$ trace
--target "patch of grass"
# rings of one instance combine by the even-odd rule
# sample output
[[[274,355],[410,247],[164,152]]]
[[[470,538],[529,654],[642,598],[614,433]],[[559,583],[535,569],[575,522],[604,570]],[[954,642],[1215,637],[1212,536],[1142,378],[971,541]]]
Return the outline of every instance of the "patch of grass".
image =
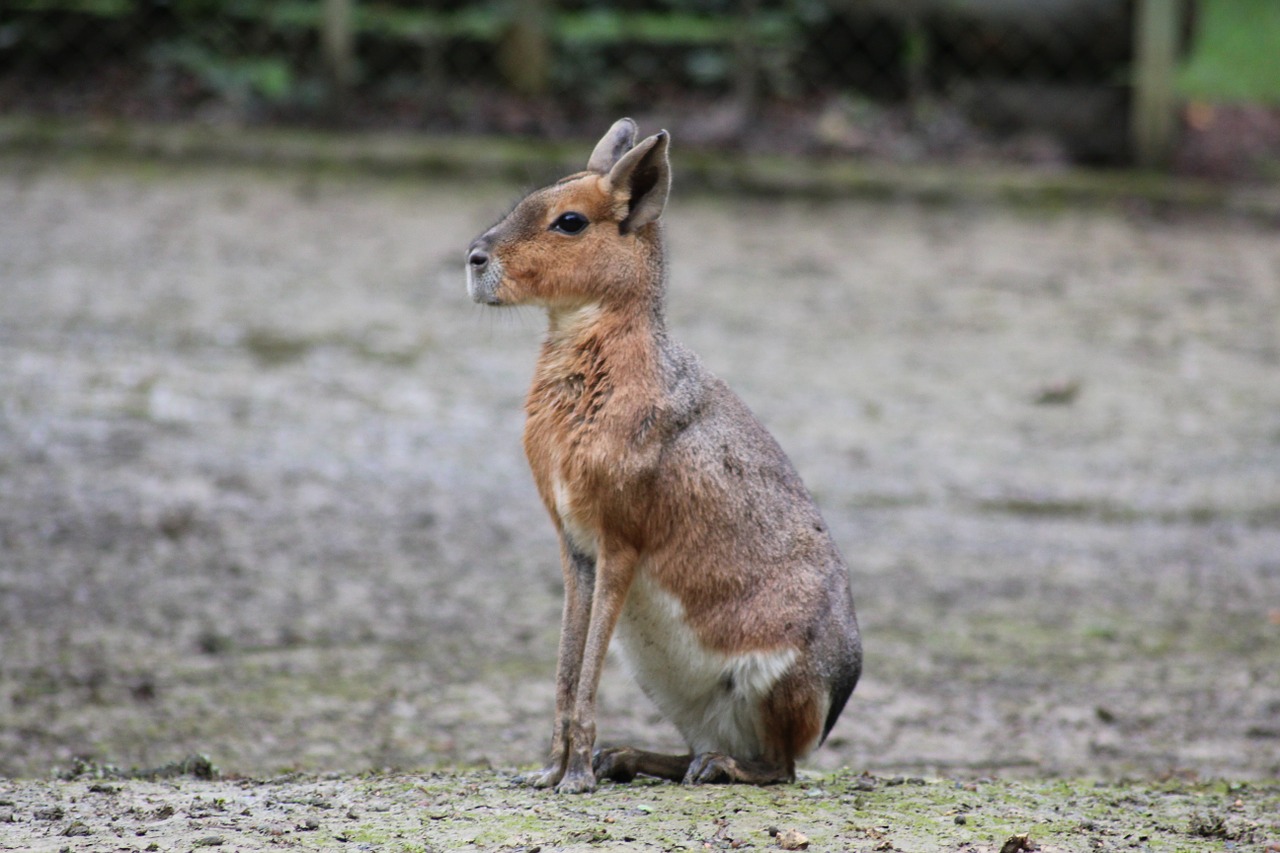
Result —
[[[1200,0],[1197,32],[1190,59],[1179,74],[1177,83],[1180,92],[1190,98],[1216,102],[1246,102],[1280,104],[1280,4],[1273,0]]]
[[[313,346],[313,342],[302,338],[294,337],[273,329],[256,328],[248,330],[244,338],[244,346],[263,367],[277,367],[300,360],[306,356]]]

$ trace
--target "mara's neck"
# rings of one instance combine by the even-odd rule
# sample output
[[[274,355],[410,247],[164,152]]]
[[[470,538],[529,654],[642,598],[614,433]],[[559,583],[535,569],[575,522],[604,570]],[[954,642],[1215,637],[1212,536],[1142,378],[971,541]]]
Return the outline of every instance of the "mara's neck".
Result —
[[[667,341],[661,317],[644,306],[624,310],[601,303],[590,303],[576,307],[549,311],[549,328],[538,361],[532,390],[534,398],[546,400],[554,398],[569,406],[578,398],[614,399],[615,404],[625,399],[636,405],[661,393],[661,353]]]
[[[548,331],[543,346],[543,356],[567,356],[581,351],[601,352],[621,349],[652,348],[665,336],[665,327],[660,310],[637,306],[618,307],[605,302],[588,302],[580,305],[548,309]]]
[[[628,282],[599,288],[599,298],[548,306],[548,330],[539,361],[538,374],[544,382],[600,371],[611,386],[656,380],[661,351],[666,344],[664,312],[665,280],[665,260],[658,223],[651,223],[643,237],[644,249],[629,267]]]

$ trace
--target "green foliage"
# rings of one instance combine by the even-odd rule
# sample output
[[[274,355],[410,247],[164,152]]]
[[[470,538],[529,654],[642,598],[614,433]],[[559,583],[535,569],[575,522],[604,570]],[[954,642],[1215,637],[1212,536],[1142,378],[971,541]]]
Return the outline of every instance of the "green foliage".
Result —
[[[244,57],[224,55],[194,41],[176,41],[156,46],[148,56],[155,65],[176,67],[191,73],[220,95],[230,100],[243,101],[253,94],[273,103],[285,102],[294,92],[294,75],[288,63],[282,58],[248,56]]]
[[[556,0],[548,5],[544,31],[553,56],[552,85],[601,104],[624,98],[636,79],[664,75],[700,87],[726,86],[733,79],[739,46],[745,41],[757,49],[762,80],[775,92],[787,91],[807,31],[820,27],[840,6],[828,0],[782,0],[753,4],[750,16],[741,0],[667,0],[622,4],[600,0]],[[284,41],[313,51],[325,23],[322,0],[171,0],[154,6],[137,0],[6,0],[5,9],[30,16],[19,28],[29,51],[39,51],[41,28],[66,27],[65,15],[138,25],[134,47],[158,67],[181,68],[224,97],[240,100],[251,97],[278,104],[315,96],[299,78],[308,74],[297,56],[275,56],[267,45]],[[1198,30],[1191,55],[1178,75],[1178,90],[1187,98],[1280,104],[1280,0],[1198,0]],[[510,29],[517,0],[420,4],[406,0],[357,0],[351,22],[361,43],[426,44],[443,51],[459,44],[498,46]],[[917,34],[908,39],[902,61],[918,78],[929,61],[927,43]],[[181,35],[156,43],[146,24],[159,8]],[[244,45],[221,36],[252,31],[255,45],[246,56]],[[628,51],[627,75],[620,71],[616,58],[619,49]]]
[[[1280,3],[1275,0],[1200,0],[1198,33],[1190,60],[1178,76],[1179,90],[1188,97],[1219,102],[1239,101],[1280,103]]]
[[[549,76],[557,88],[570,90],[599,106],[625,98],[636,78],[676,74],[699,86],[724,86],[732,79],[736,45],[744,38],[768,50],[776,65],[784,68],[797,47],[801,19],[786,2],[743,18],[739,0],[665,0],[646,8],[618,8],[616,3],[585,1],[549,3],[544,32],[554,60]],[[322,0],[170,0],[162,7],[180,34],[156,43],[145,43],[152,7],[134,0],[13,0],[19,10],[37,15],[27,27],[65,27],[64,14],[122,21],[137,17],[138,48],[154,67],[180,69],[193,75],[220,97],[241,102],[253,96],[274,104],[307,100],[315,94],[298,78],[308,73],[298,66],[298,56],[274,56],[261,47],[246,57],[243,35],[251,32],[256,43],[287,42],[304,46],[318,43],[326,19]],[[510,33],[518,0],[423,5],[409,2],[360,2],[354,4],[351,22],[355,36],[364,42],[421,43],[445,50],[462,42],[502,47]],[[613,48],[628,50],[627,75],[618,68]]]
[[[134,3],[129,0],[7,0],[6,6],[10,12],[69,12],[93,15],[100,17],[122,17],[133,11]]]
[[[354,9],[353,25],[357,33],[398,38],[471,38],[491,40],[499,34],[505,19],[486,6],[473,4],[454,11],[412,8],[357,2]],[[261,23],[274,30],[295,32],[302,31],[319,31],[324,19],[324,5],[314,0],[286,0],[282,2],[262,3],[257,0],[224,0],[218,5],[222,14],[231,18]]]

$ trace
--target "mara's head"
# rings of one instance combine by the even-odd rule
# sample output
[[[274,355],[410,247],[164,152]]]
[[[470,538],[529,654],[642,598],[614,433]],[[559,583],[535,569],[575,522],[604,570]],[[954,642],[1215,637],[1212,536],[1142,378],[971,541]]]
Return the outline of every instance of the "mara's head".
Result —
[[[668,135],[665,130],[636,143],[636,124],[627,117],[616,122],[595,147],[585,169],[524,197],[510,213],[471,244],[466,261],[468,290],[475,302],[492,305],[540,305],[552,310],[573,309],[590,303],[660,299],[662,268],[659,222],[670,189]]]

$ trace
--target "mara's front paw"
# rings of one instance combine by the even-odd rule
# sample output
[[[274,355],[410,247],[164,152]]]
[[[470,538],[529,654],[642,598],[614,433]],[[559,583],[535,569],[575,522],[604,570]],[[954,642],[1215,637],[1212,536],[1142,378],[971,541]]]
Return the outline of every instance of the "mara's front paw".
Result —
[[[523,777],[523,783],[535,788],[548,788],[556,786],[561,780],[564,774],[563,765],[559,762],[552,762],[540,770],[528,774]]]
[[[566,772],[555,788],[557,794],[575,794],[592,792],[596,786],[596,779],[594,774],[589,768],[584,770],[570,770]]]

